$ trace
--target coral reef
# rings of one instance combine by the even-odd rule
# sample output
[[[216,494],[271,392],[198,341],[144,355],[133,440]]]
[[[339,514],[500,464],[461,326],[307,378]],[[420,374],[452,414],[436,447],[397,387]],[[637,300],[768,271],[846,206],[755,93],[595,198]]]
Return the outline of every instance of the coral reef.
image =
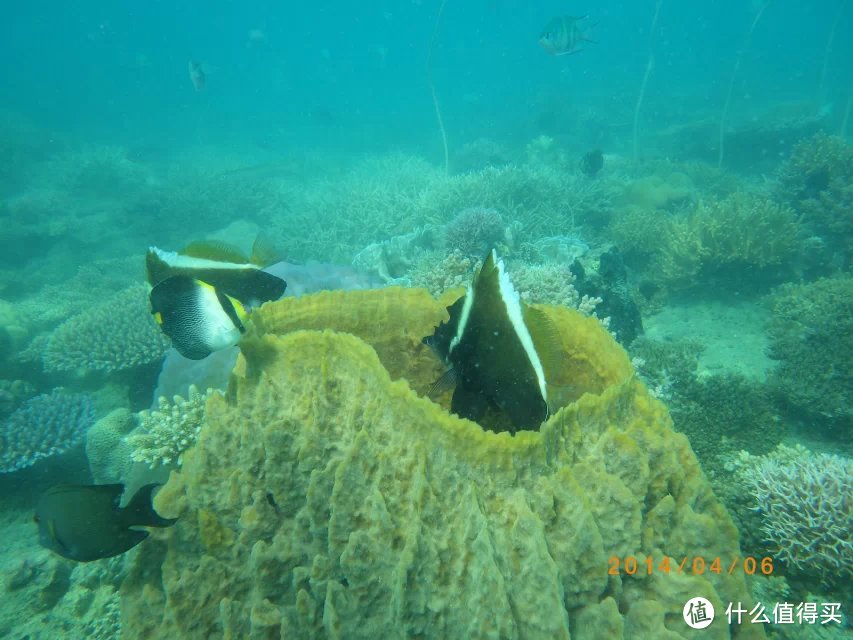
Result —
[[[779,362],[769,381],[784,405],[813,429],[822,429],[848,444],[853,434],[853,407],[850,396],[850,382],[853,378],[853,276],[838,276],[804,284],[785,284],[765,299],[772,314],[769,321],[770,356]]]
[[[481,258],[494,247],[506,240],[506,228],[501,215],[496,209],[484,207],[469,207],[460,211],[445,227],[445,246],[451,251],[456,251],[467,257]]]
[[[687,436],[705,471],[713,477],[723,469],[727,457],[742,449],[759,454],[772,450],[787,434],[786,425],[779,420],[770,392],[765,384],[734,373],[699,376],[697,370],[702,344],[695,340],[674,340],[663,342],[640,337],[630,347],[640,374],[654,394],[666,400],[676,428]]]
[[[120,598],[118,587],[125,557],[82,564],[71,563],[47,550],[28,546],[17,550],[4,567],[6,597],[0,603],[0,636],[12,638],[85,638],[89,640],[116,640],[121,637]]]
[[[52,333],[43,356],[44,368],[49,371],[72,371],[76,370],[113,372],[132,368],[151,363],[163,357],[168,346],[168,340],[164,337],[151,315],[147,300],[147,292],[144,286],[131,286],[103,302],[67,320]]]
[[[798,213],[802,214],[804,223],[830,243],[843,257],[848,264],[851,258],[850,248],[853,237],[853,145],[840,138],[820,133],[796,145],[790,157],[780,171],[780,194]]]
[[[25,380],[12,380],[0,379],[0,418],[4,417],[19,407],[22,402],[36,395],[36,389],[31,383]]]
[[[174,529],[154,532],[138,554],[122,587],[122,624],[129,637],[278,637],[569,638],[601,638],[605,628],[615,637],[662,638],[682,632],[681,611],[688,594],[703,593],[718,607],[729,601],[750,602],[742,575],[607,575],[610,556],[664,557],[739,555],[736,530],[707,483],[684,437],[671,431],[667,412],[634,376],[624,353],[596,321],[563,308],[539,307],[553,319],[564,356],[553,373],[553,384],[575,387],[563,397],[562,408],[538,432],[494,433],[447,413],[446,408],[423,397],[441,367],[419,339],[446,315],[446,300],[435,301],[423,290],[389,288],[375,291],[329,292],[267,304],[256,312],[256,335],[247,337],[227,394],[210,397],[200,438],[154,501],[159,512],[180,518]],[[759,625],[709,627],[707,637],[762,637]]]
[[[30,399],[2,422],[0,429],[0,473],[7,473],[31,466],[40,459],[63,453],[80,442],[94,421],[94,411],[91,399],[86,394],[66,393],[58,389],[49,394],[41,394]]]
[[[107,484],[123,482],[131,465],[131,454],[132,448],[126,437],[137,425],[135,415],[125,408],[117,408],[96,422],[86,433],[86,455],[91,473],[96,484]]]
[[[159,397],[157,410],[144,411],[139,414],[139,428],[127,438],[131,449],[130,458],[136,462],[143,462],[153,469],[159,466],[180,465],[183,453],[194,445],[205,420],[205,404],[211,392],[201,393],[195,386],[191,385],[186,399],[176,395],[171,402],[165,397]]]
[[[794,572],[818,579],[826,586],[848,588],[853,577],[853,543],[849,538],[853,525],[853,464],[849,459],[834,455],[813,453],[801,446],[791,447],[780,445],[774,452],[758,457],[743,452],[735,464],[737,478],[753,498],[753,507],[760,512],[764,537],[773,547],[774,557],[782,561]]]
[[[644,278],[669,291],[708,285],[729,289],[742,287],[765,288],[793,273],[802,250],[803,230],[794,211],[790,207],[776,203],[761,195],[737,192],[721,199],[713,197],[695,203],[687,209],[669,213],[655,209],[649,204],[643,207],[631,206],[623,208],[610,224],[610,231],[631,266],[642,271]],[[752,269],[753,276],[748,281],[742,277],[743,269]]]
[[[475,272],[481,264],[481,260],[465,256],[458,252],[451,252],[447,254],[437,251],[421,253],[409,273],[409,278],[412,286],[425,288],[435,297],[439,297],[449,290],[469,285]]]
[[[659,250],[649,269],[672,290],[713,282],[718,286],[741,287],[746,284],[742,275],[744,269],[753,269],[753,274],[748,283],[750,287],[760,287],[779,279],[779,275],[789,273],[799,251],[801,231],[794,212],[763,197],[744,193],[736,193],[724,199],[700,202],[688,217],[670,219],[659,244]]]

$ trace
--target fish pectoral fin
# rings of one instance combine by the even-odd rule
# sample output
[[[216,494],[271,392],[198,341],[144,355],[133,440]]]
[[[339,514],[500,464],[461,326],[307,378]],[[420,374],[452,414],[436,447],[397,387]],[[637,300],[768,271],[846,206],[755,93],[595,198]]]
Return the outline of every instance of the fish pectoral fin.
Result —
[[[177,522],[177,518],[171,519],[161,517],[154,509],[152,502],[152,491],[161,485],[153,483],[144,486],[139,489],[127,505],[123,509],[124,522],[126,527],[137,526],[166,527],[171,526]]]
[[[426,396],[432,399],[449,391],[457,385],[457,377],[455,369],[451,367],[448,369],[437,379],[433,383],[430,387]]]

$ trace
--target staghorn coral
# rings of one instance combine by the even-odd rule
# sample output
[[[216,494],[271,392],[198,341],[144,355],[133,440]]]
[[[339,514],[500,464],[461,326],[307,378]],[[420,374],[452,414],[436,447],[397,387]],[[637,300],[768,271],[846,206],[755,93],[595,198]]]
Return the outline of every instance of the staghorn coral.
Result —
[[[147,292],[144,286],[131,286],[98,305],[86,310],[64,322],[51,335],[43,355],[44,368],[49,371],[69,371],[78,370],[112,372],[128,369],[151,363],[163,357],[168,347],[168,343],[151,316],[147,300]]]
[[[772,314],[769,320],[770,356],[779,362],[769,381],[789,410],[801,416],[811,425],[832,431],[849,445],[853,423],[853,407],[850,396],[850,382],[853,378],[853,277],[848,275],[821,279],[807,284],[784,284],[764,300]]]
[[[481,258],[494,247],[506,240],[506,228],[500,213],[496,209],[485,207],[467,207],[459,212],[445,227],[445,246],[451,251],[458,252],[467,257]]]
[[[752,497],[754,507],[761,515],[764,537],[773,547],[775,557],[783,561],[794,571],[816,577],[826,586],[845,586],[853,576],[853,541],[848,537],[853,528],[853,465],[849,459],[837,455],[815,454],[801,446],[791,447],[779,445],[775,451],[763,456],[752,456],[743,451],[735,463],[736,476]]]
[[[79,443],[94,420],[93,402],[87,394],[67,393],[57,389],[49,394],[41,394],[30,399],[0,424],[0,473],[7,473],[31,466],[41,459],[63,453]]]
[[[139,414],[139,429],[127,437],[131,449],[130,458],[136,462],[143,462],[151,468],[175,464],[180,465],[185,451],[194,445],[205,419],[205,405],[209,396],[213,393],[211,389],[205,393],[199,392],[195,386],[190,385],[187,399],[175,395],[171,403],[165,396],[158,399],[158,410],[144,411]]]
[[[136,557],[122,588],[122,629],[129,637],[402,638],[600,638],[604,628],[617,637],[660,638],[682,632],[681,610],[689,594],[703,593],[715,604],[750,601],[742,575],[606,575],[610,555],[665,556],[738,556],[737,533],[707,483],[685,439],[671,431],[665,407],[648,396],[621,349],[596,321],[562,308],[539,307],[554,321],[563,355],[554,371],[553,383],[578,385],[539,432],[493,433],[448,413],[446,408],[423,397],[441,366],[419,339],[446,315],[445,304],[419,289],[389,288],[377,291],[329,292],[267,304],[255,313],[257,336],[247,338],[227,395],[211,397],[199,440],[155,499],[158,512],[181,518],[172,530],[154,532]],[[705,632],[710,638],[762,637],[759,625],[717,626]]]

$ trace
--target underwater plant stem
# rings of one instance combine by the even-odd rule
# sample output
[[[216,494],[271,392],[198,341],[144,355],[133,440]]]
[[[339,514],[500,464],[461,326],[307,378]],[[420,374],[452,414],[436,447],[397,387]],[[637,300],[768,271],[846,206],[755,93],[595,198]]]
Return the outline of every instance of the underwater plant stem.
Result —
[[[720,119],[718,149],[718,168],[721,168],[724,156],[724,145],[725,127],[734,87],[739,70],[745,53],[749,47],[753,33],[765,9],[770,4],[769,0],[762,3],[754,18],[747,35],[744,44],[739,53],[736,59]]]
[[[633,129],[633,157],[636,162],[638,156],[638,132],[639,116],[647,85],[651,72],[654,67],[654,61],[653,40],[659,15],[663,0],[657,0],[656,7],[649,34],[649,55],[640,90],[634,112]]]
[[[818,109],[825,100],[824,91],[825,82],[828,66],[830,53],[834,42],[836,31],[842,15],[847,4],[847,0],[842,0],[831,28],[825,49],[823,63],[819,82],[817,98],[818,99]]]
[[[441,19],[447,0],[442,0],[437,13],[436,19],[429,46],[426,65],[427,79],[431,94],[434,108],[443,146],[445,174],[449,174],[449,154],[447,138],[433,79],[431,63],[434,46],[437,38]]]
[[[847,129],[850,118],[851,112],[853,109],[853,83],[851,83],[850,92],[847,103],[844,116],[842,122],[840,132],[840,136],[842,139],[846,138],[847,133]]]

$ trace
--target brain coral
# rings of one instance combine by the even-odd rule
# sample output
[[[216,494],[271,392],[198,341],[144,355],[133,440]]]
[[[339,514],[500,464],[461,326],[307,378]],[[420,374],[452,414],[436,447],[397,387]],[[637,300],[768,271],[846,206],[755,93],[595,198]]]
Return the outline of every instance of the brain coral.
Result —
[[[98,305],[68,319],[52,333],[43,356],[44,368],[49,371],[70,371],[78,369],[111,372],[128,369],[155,361],[163,356],[169,344],[162,334],[151,316],[145,286],[131,286]]]
[[[0,473],[6,473],[31,466],[40,459],[65,452],[82,440],[87,430],[94,421],[94,409],[90,396],[83,394],[72,394],[56,390],[49,394],[42,394],[30,399],[0,424]]]
[[[673,638],[686,636],[681,609],[688,598],[701,593],[718,608],[728,601],[749,601],[742,575],[608,574],[610,556],[664,558],[738,556],[737,534],[729,516],[711,491],[684,436],[674,433],[665,409],[633,375],[626,355],[595,320],[566,309],[543,307],[556,323],[565,356],[553,380],[567,389],[564,400],[573,399],[536,432],[494,433],[457,417],[422,395],[440,368],[420,340],[445,314],[446,299],[436,303],[425,291],[388,288],[379,291],[331,292],[268,304],[257,312],[258,335],[246,341],[226,395],[210,397],[200,438],[157,497],[157,510],[180,519],[173,529],[151,533],[122,587],[122,622],[130,638]],[[732,627],[716,623],[702,633],[708,638],[762,637],[760,625]]]

